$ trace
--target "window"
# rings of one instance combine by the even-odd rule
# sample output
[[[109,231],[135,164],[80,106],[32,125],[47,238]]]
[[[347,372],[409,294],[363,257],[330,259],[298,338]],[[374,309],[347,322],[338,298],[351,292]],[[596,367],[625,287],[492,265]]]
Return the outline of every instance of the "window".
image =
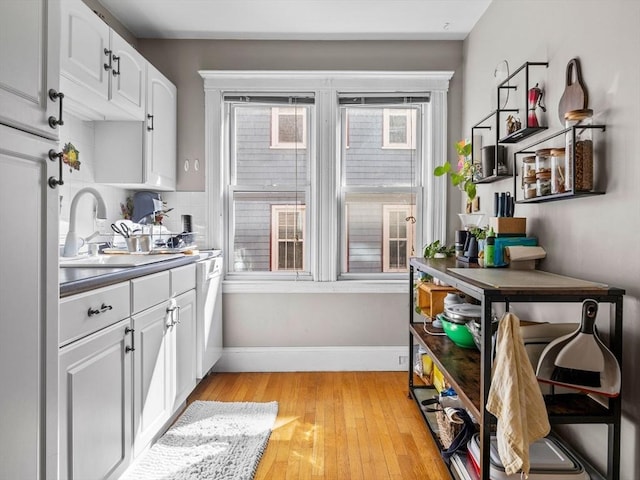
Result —
[[[272,107],[271,134],[271,148],[306,148],[306,126],[307,124],[303,109]]]
[[[345,278],[356,275],[380,275],[384,277],[408,271],[408,258],[414,254],[413,247],[417,242],[416,218],[422,218],[422,207],[416,208],[416,200],[423,198],[423,185],[419,167],[423,164],[422,151],[414,147],[421,144],[422,134],[412,133],[407,137],[408,132],[423,132],[416,124],[422,117],[427,98],[422,97],[408,108],[404,97],[365,97],[356,99],[346,98],[341,101],[342,139],[349,139],[349,148],[342,147],[340,159],[341,169],[340,187],[341,191],[339,207],[345,219],[342,230],[342,258],[340,274]],[[402,127],[403,132],[397,132],[396,140],[412,140],[414,148],[383,148],[389,132],[386,126],[390,123]],[[391,106],[394,102],[402,103],[402,109]],[[394,124],[394,117],[403,120]],[[383,102],[389,106],[379,105]]]
[[[301,145],[307,145],[307,131],[298,127],[306,125],[312,106],[304,105],[283,108],[276,106],[278,102],[287,102],[297,99],[272,97],[251,99],[232,98],[227,104],[229,122],[228,193],[229,234],[228,247],[234,254],[234,260],[229,270],[233,272],[257,273],[262,272],[303,274],[307,263],[305,259],[307,249],[303,240],[307,238],[305,214],[309,188],[309,151]],[[274,119],[278,119],[281,134],[279,148],[273,149]]]
[[[405,149],[415,149],[416,125],[416,111],[413,109],[392,109],[388,108],[383,110],[383,141],[382,148]]]
[[[405,272],[408,270],[409,260],[410,256],[415,256],[414,246],[415,236],[415,230],[414,207],[405,205],[385,205],[383,208],[383,217],[384,221],[383,234],[383,257],[384,261],[383,268],[383,272]]]
[[[206,144],[208,216],[207,241],[226,250],[225,280],[246,280],[225,284],[234,291],[252,291],[251,280],[275,291],[364,291],[389,291],[404,290],[408,261],[417,246],[444,237],[446,222],[446,181],[436,181],[431,172],[447,158],[446,119],[447,91],[452,72],[246,72],[204,71],[207,138]],[[383,280],[398,280],[398,282],[342,282],[338,280]],[[302,282],[267,282],[271,280],[307,280]]]
[[[287,270],[300,271],[304,270],[304,238],[305,206],[285,205],[272,205],[271,262],[271,271],[278,271]]]

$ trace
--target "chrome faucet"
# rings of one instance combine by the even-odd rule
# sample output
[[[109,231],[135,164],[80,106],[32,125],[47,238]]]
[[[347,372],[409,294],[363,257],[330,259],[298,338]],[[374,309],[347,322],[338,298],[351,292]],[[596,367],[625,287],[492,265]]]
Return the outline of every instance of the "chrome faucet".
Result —
[[[79,190],[73,198],[71,202],[70,210],[69,229],[66,237],[62,257],[72,257],[77,255],[79,248],[85,243],[76,233],[76,214],[78,199],[85,194],[89,193],[93,195],[97,202],[97,206],[96,219],[107,219],[106,206],[104,200],[99,192],[94,188],[90,187],[86,187]]]

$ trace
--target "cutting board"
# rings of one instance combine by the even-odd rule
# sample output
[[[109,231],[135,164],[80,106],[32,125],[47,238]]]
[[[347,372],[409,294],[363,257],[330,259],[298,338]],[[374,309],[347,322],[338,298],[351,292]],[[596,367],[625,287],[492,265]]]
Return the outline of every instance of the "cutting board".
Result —
[[[564,115],[567,111],[586,109],[588,105],[588,94],[582,78],[579,60],[574,58],[568,62],[566,72],[566,83],[564,92],[559,102],[558,113],[561,124],[565,123]]]

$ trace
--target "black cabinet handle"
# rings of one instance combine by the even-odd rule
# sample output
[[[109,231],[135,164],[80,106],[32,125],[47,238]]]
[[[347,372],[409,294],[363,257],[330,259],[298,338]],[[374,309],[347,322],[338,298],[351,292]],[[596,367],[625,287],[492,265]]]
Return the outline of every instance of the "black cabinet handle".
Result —
[[[154,116],[150,114],[147,114],[147,117],[150,121],[150,125],[151,126],[147,125],[147,130],[150,131],[154,130]]]
[[[107,305],[103,302],[101,306],[99,309],[94,309],[90,307],[89,306],[88,312],[88,316],[90,317],[94,315],[99,315],[97,314],[103,313],[107,311],[112,310],[113,307],[111,305]]]
[[[126,326],[125,331],[125,335],[127,334],[131,334],[131,346],[126,346],[125,349],[125,353],[129,353],[130,352],[135,351],[135,344],[134,335],[135,329]]]
[[[62,92],[58,92],[54,89],[50,89],[48,92],[49,98],[53,101],[59,100],[59,117],[50,116],[48,119],[49,126],[53,129],[60,125],[64,125],[63,116],[63,101],[64,95]]]
[[[63,152],[57,152],[53,149],[49,149],[48,156],[51,161],[55,161],[57,159],[59,162],[59,178],[49,177],[48,184],[50,188],[55,189],[59,185],[64,185],[63,176],[63,169],[62,165],[63,161]]]
[[[109,61],[109,63],[104,63],[103,65],[105,70],[108,71],[112,69],[112,59],[111,55],[112,51],[106,48],[104,50],[104,54],[108,57]]]
[[[117,62],[117,69],[113,68],[112,71],[113,76],[121,75],[120,74],[120,57],[115,55],[112,55],[112,58],[114,62]]]

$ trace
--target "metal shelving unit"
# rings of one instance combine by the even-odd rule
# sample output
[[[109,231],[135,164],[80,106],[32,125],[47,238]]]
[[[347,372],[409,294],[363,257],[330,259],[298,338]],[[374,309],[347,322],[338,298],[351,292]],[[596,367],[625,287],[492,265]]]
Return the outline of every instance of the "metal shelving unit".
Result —
[[[610,343],[609,347],[622,366],[622,304],[625,291],[618,288],[598,285],[559,289],[550,287],[496,287],[470,279],[449,270],[451,268],[475,268],[471,265],[451,259],[434,259],[412,258],[410,263],[409,280],[409,335],[410,361],[408,382],[410,395],[419,406],[424,386],[414,384],[413,362],[415,342],[419,343],[428,353],[469,410],[480,423],[481,479],[489,479],[489,445],[491,432],[495,429],[495,418],[485,410],[491,382],[491,335],[484,335],[489,329],[493,303],[503,303],[507,312],[510,303],[525,302],[557,303],[576,302],[593,299],[600,303],[608,303],[614,310],[611,316]],[[430,336],[424,332],[421,323],[413,322],[414,275],[417,270],[440,280],[479,301],[482,306],[482,348],[480,352],[458,347],[445,336]],[[566,396],[558,395],[545,397],[550,424],[606,424],[608,428],[607,448],[608,452],[608,462],[606,476],[600,473],[584,459],[577,455],[592,479],[619,480],[621,397],[608,398],[608,405],[604,406],[590,396],[577,393]],[[433,428],[429,428],[433,435]]]

